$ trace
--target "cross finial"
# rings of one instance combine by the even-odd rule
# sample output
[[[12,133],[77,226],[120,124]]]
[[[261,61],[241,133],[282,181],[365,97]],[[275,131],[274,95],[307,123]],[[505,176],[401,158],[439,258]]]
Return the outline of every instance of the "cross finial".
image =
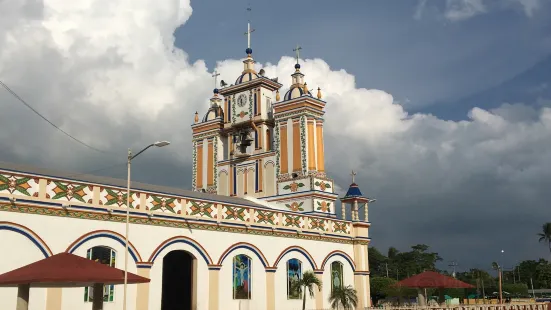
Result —
[[[299,63],[300,51],[302,48],[297,44],[296,48],[292,50],[295,51],[296,55],[296,60],[297,64]]]
[[[214,72],[212,76],[213,78],[214,76],[214,88],[217,88],[217,77],[220,75],[215,69]]]
[[[357,174],[353,169],[350,175],[352,176],[352,183],[355,183],[355,177]]]
[[[250,17],[252,9],[251,10],[250,4],[247,8],[248,14],[248,25],[247,32],[245,32],[245,34],[247,37],[247,48],[250,49],[251,47],[251,42],[250,44],[251,38],[250,34],[256,30],[252,29],[251,30],[250,23]]]

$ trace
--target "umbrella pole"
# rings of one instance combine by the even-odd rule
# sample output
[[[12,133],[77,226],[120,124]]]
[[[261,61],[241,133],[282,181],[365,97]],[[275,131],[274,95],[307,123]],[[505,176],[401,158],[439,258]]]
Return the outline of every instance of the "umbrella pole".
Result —
[[[93,287],[93,293],[94,291],[92,310],[103,310],[103,289],[104,285],[101,283],[95,283]]]
[[[17,299],[16,310],[28,310],[28,306],[30,289],[30,284],[21,284],[19,285],[18,286],[18,295]]]

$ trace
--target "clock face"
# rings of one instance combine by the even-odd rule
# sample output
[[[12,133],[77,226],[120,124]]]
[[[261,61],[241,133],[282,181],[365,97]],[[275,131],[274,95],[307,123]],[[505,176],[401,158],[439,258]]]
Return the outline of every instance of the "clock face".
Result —
[[[245,94],[241,94],[241,96],[240,94],[237,100],[237,103],[239,107],[244,107],[246,103],[247,97]]]

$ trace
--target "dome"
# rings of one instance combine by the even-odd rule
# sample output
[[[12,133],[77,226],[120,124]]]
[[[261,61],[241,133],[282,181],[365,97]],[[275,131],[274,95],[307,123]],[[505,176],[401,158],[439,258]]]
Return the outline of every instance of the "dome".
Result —
[[[258,74],[255,72],[247,72],[243,73],[237,78],[235,83],[236,85],[239,84],[251,81],[259,78]]]
[[[358,197],[356,198],[363,197],[363,195],[360,190],[357,184],[356,183],[352,183],[349,188],[344,198],[351,198]]]
[[[205,122],[213,120],[217,118],[222,117],[222,112],[220,107],[211,107],[207,112],[203,118],[202,122]]]
[[[284,97],[284,100],[289,100],[297,98],[302,96],[304,95],[302,94],[312,96],[309,90],[307,94],[305,94],[303,88],[298,85],[294,85],[287,91]]]

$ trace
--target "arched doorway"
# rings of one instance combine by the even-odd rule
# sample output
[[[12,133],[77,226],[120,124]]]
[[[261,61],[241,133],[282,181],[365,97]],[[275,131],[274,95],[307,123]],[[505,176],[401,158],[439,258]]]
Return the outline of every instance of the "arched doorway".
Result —
[[[182,250],[175,250],[168,253],[163,259],[162,284],[162,289],[161,310],[191,310],[196,308],[196,260],[194,256],[187,252]]]

